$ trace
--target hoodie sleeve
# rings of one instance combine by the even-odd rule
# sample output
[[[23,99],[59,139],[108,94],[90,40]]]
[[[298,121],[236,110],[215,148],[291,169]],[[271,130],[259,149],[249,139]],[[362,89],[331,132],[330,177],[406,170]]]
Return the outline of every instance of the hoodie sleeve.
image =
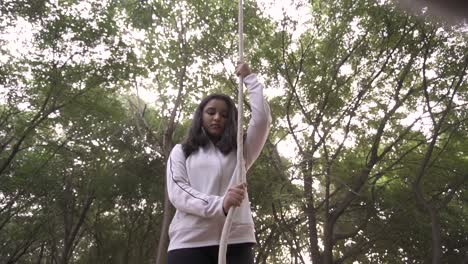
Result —
[[[173,149],[170,154],[167,164],[167,186],[169,199],[176,209],[187,213],[207,218],[219,216],[224,216],[223,207],[223,196],[208,195],[200,192],[191,187],[186,168],[186,159],[181,145],[177,144]]]
[[[251,74],[244,78],[244,84],[246,85],[251,108],[251,118],[247,129],[245,142],[244,145],[244,154],[246,166],[246,169],[249,169],[253,163],[259,156],[268,136],[269,131],[272,120],[269,106],[263,95],[263,84],[259,82],[255,74]]]

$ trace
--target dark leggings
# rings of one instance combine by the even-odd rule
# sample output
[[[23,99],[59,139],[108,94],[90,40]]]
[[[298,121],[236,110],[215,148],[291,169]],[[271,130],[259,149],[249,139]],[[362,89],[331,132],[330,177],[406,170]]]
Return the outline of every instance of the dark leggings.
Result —
[[[208,247],[188,248],[172,250],[168,252],[168,264],[218,264],[218,254],[219,246],[206,246]],[[227,264],[254,264],[254,258],[252,249],[253,243],[244,243],[242,244],[236,244],[228,245],[227,252],[226,256]]]

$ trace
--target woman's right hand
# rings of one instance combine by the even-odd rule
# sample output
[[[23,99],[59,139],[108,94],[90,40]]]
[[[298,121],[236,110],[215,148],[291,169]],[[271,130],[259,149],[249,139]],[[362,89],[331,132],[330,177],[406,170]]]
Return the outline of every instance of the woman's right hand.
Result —
[[[239,207],[241,204],[245,196],[246,188],[246,183],[243,183],[229,188],[224,198],[223,205],[223,209],[226,214],[232,206]]]
[[[243,79],[252,73],[250,68],[248,64],[246,63],[241,63],[239,62],[237,66],[236,73],[237,76],[242,76]]]

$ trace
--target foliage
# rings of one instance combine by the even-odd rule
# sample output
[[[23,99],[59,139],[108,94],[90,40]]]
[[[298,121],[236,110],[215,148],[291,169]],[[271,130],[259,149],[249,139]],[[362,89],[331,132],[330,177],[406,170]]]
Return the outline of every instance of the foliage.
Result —
[[[249,172],[248,185],[257,232],[256,263],[459,263],[466,259],[468,230],[467,191],[468,173],[467,101],[468,95],[466,26],[448,25],[406,13],[389,1],[306,1],[293,0],[279,19],[266,15],[259,1],[244,2],[246,60],[265,82],[273,120],[270,136],[261,155]],[[165,164],[168,150],[183,138],[194,108],[203,96],[213,92],[222,92],[235,97],[237,87],[234,70],[237,59],[237,2],[152,0],[146,1],[27,1],[5,0],[0,3],[0,51],[0,263],[153,263],[163,221]],[[14,48],[9,39],[23,37],[17,32],[26,32],[20,48]],[[296,17],[290,10],[306,13],[308,17]],[[250,116],[247,99],[246,120]]]

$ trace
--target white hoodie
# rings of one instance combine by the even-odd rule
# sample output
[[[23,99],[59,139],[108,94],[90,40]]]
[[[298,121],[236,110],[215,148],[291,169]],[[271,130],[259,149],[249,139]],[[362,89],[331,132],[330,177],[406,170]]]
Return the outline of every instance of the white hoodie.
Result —
[[[170,241],[168,250],[219,245],[223,225],[226,217],[222,209],[224,196],[230,186],[235,185],[236,171],[236,150],[231,151],[228,155],[224,155],[210,142],[207,146],[194,152],[186,158],[181,145],[176,145],[171,152],[167,165],[167,184],[169,199],[177,210],[169,228],[169,235]],[[263,85],[257,79],[256,74],[251,74],[244,78],[244,82],[247,88],[252,113],[248,127],[244,144],[244,155],[246,172],[258,157],[267,138],[271,121],[270,110],[266,101],[263,96]],[[248,194],[234,216],[228,242],[230,244],[256,242],[254,232],[254,225],[251,213]]]

